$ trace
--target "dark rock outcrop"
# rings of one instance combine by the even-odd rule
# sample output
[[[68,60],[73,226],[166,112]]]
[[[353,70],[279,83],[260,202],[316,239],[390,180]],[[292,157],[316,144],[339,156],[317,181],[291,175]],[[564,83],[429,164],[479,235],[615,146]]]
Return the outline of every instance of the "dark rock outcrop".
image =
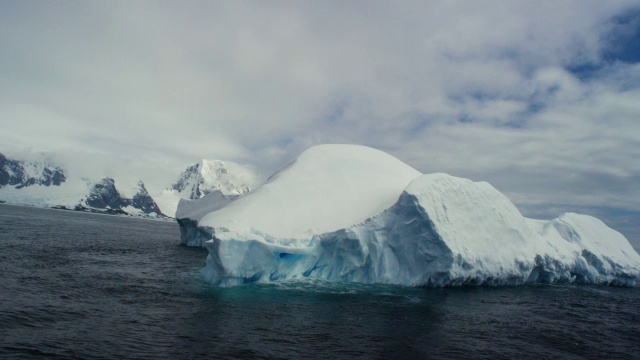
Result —
[[[113,209],[120,209],[129,205],[130,205],[130,200],[122,197],[115,187],[115,183],[114,179],[108,177],[103,179],[99,183],[94,184],[86,198],[85,203],[90,207],[104,209],[110,208]]]
[[[149,194],[145,187],[143,182],[141,180],[138,184],[138,192],[134,196],[131,201],[131,205],[136,208],[140,209],[147,214],[151,213],[162,214],[161,210],[153,199]]]
[[[90,208],[108,210],[119,213],[127,213],[125,209],[130,206],[140,210],[145,214],[149,214],[154,213],[158,215],[162,215],[161,211],[146,189],[143,182],[139,181],[137,186],[138,190],[136,194],[132,198],[128,198],[122,195],[117,189],[113,178],[107,177],[94,184],[81,206],[85,205]]]

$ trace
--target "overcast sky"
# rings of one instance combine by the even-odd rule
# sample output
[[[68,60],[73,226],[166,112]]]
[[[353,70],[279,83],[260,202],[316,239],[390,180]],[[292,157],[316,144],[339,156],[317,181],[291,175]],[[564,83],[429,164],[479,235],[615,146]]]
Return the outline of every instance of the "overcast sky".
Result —
[[[319,143],[356,143],[383,149],[424,173],[441,172],[489,182],[509,196],[527,216],[552,217],[569,210],[596,214],[640,245],[640,129],[640,2],[636,1],[293,1],[22,1],[0,0],[0,152],[20,158],[45,152],[77,171],[133,172],[155,187],[164,186],[189,164],[200,158],[226,159],[253,165],[265,177],[308,147]]]

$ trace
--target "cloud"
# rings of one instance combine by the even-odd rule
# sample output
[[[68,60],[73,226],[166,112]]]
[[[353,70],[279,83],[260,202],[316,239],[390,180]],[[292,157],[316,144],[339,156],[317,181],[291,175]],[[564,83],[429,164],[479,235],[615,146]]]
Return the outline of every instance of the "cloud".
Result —
[[[1,2],[0,7],[0,127],[0,151],[17,153],[24,150],[56,153],[68,160],[81,153],[84,161],[73,161],[78,169],[122,168],[155,179],[171,177],[197,158],[219,158],[254,164],[266,176],[310,145],[329,142],[366,144],[388,151],[425,173],[440,171],[491,182],[523,207],[553,204],[566,208],[595,206],[640,211],[639,121],[640,71],[636,40],[640,27],[640,9],[634,1],[573,1],[533,3],[504,1],[390,2],[366,1],[290,2],[209,2],[110,1],[106,2]]]

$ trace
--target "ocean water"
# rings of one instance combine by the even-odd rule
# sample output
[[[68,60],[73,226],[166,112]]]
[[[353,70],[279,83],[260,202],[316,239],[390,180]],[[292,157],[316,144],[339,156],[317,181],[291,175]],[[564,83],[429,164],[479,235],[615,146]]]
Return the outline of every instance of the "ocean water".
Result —
[[[274,285],[252,285],[234,288],[215,288],[202,281],[198,274],[208,253],[204,250],[180,246],[178,226],[173,223],[0,204],[0,359],[56,358],[76,359],[99,358],[181,359],[188,358],[233,358],[406,359],[417,358],[526,359],[530,358],[597,359],[640,359],[640,289],[561,284],[495,288],[479,287],[432,289],[315,282],[291,282]]]

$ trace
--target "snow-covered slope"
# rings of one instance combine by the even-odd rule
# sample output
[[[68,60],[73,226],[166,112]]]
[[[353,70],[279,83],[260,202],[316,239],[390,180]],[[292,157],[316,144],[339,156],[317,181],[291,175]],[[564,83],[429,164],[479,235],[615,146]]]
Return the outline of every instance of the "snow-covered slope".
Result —
[[[68,179],[62,168],[44,161],[24,161],[9,159],[0,153],[0,199],[10,203],[41,206],[74,205],[85,195],[88,188],[86,183],[79,179]]]
[[[19,188],[12,186],[7,186],[0,188],[0,199],[9,203],[45,207],[63,206],[64,207],[73,208],[87,193],[90,187],[86,182],[79,179],[68,179],[59,185],[50,186],[42,185],[35,185],[27,187]]]
[[[309,149],[258,189],[221,208],[217,205],[210,208],[183,203],[179,209],[182,241],[190,245],[205,245],[209,251],[204,275],[213,283],[224,285],[305,277],[341,281],[435,286],[469,284],[521,284],[531,282],[575,281],[633,286],[640,273],[640,257],[623,236],[592,217],[568,213],[550,222],[525,219],[507,198],[487,183],[478,183],[442,174],[422,175],[404,163],[380,151],[360,146],[342,145],[324,145]]]
[[[154,197],[154,199],[164,214],[174,216],[181,199],[192,200],[198,200],[209,194],[214,194],[214,198],[219,200],[222,205],[250,191],[250,187],[255,181],[255,176],[252,171],[245,167],[236,163],[228,161],[202,159],[198,162],[190,165],[173,184]]]

